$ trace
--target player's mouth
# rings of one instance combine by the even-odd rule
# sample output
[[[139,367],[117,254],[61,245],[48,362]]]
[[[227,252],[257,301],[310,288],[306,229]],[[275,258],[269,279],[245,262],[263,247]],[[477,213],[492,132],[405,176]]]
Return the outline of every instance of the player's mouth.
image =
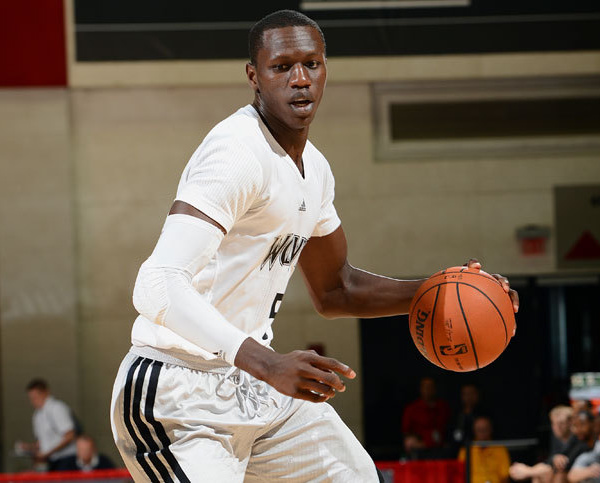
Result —
[[[308,113],[312,112],[314,106],[314,102],[308,98],[297,98],[291,101],[290,105],[297,113],[304,113],[308,114]]]

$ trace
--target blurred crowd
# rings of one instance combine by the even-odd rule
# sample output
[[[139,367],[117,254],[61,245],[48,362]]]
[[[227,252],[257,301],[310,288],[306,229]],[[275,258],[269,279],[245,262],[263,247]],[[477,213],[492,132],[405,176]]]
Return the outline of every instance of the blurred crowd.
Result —
[[[88,471],[114,468],[112,461],[104,455],[98,452],[94,439],[89,435],[85,434],[78,419],[68,405],[51,394],[48,383],[42,379],[34,379],[27,385],[26,390],[29,401],[33,408],[32,429],[35,439],[31,442],[25,442],[19,441],[15,443],[15,456],[30,457],[35,471]]]
[[[600,483],[600,415],[588,401],[573,401],[571,405],[557,405],[549,413],[551,431],[547,454],[531,465],[518,461],[511,461],[509,448],[519,446],[519,441],[493,441],[493,417],[482,404],[478,388],[472,384],[462,385],[460,392],[460,408],[457,415],[452,419],[449,402],[437,397],[435,380],[426,376],[420,383],[420,397],[405,407],[402,420],[404,460],[444,458],[457,458],[462,461],[468,461],[471,483],[506,483],[510,481],[531,481],[535,483],[556,483],[571,482]],[[542,441],[539,447],[547,447]]]
[[[479,389],[474,384],[464,384],[460,390],[460,408],[453,418],[448,402],[438,397],[434,379],[427,377],[420,381],[420,397],[408,405],[403,412],[402,423],[404,460],[447,458],[457,458],[468,463],[472,483],[506,483],[510,481],[530,481],[534,483],[562,483],[571,482],[600,483],[600,415],[588,401],[573,401],[571,405],[557,405],[548,414],[551,431],[547,453],[532,465],[519,461],[511,461],[509,450],[511,441],[494,441],[493,418],[481,402]],[[33,409],[32,428],[35,440],[31,442],[16,442],[15,455],[30,458],[36,471],[85,471],[114,468],[113,462],[98,451],[93,438],[84,432],[75,414],[67,404],[53,396],[46,381],[34,378],[26,387],[27,396]]]

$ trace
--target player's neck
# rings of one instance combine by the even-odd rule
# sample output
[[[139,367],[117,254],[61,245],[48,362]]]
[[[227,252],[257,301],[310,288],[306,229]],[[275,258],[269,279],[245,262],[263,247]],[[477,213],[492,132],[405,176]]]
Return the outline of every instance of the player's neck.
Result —
[[[299,170],[303,173],[302,155],[308,138],[308,127],[301,129],[291,129],[279,121],[276,117],[269,115],[268,111],[262,108],[259,102],[254,101],[253,106],[272,135],[277,142],[297,165]]]

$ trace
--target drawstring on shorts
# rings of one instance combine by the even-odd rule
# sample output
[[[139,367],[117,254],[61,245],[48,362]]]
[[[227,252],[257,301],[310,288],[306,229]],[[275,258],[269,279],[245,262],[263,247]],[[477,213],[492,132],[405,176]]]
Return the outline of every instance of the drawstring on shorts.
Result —
[[[226,398],[230,398],[233,394],[226,395],[219,392],[226,380],[230,380],[235,388],[234,390],[240,409],[251,418],[255,417],[259,411],[261,402],[260,398],[264,399],[268,394],[265,385],[259,380],[254,379],[247,373],[234,366],[227,371],[217,385],[215,391],[218,396]]]

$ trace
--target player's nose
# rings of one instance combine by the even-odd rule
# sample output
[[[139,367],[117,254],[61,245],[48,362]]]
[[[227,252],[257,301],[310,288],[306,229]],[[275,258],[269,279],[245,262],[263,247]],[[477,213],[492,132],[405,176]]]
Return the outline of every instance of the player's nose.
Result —
[[[301,88],[310,87],[311,83],[307,68],[301,63],[295,63],[291,70],[290,79],[290,84],[292,87]]]

